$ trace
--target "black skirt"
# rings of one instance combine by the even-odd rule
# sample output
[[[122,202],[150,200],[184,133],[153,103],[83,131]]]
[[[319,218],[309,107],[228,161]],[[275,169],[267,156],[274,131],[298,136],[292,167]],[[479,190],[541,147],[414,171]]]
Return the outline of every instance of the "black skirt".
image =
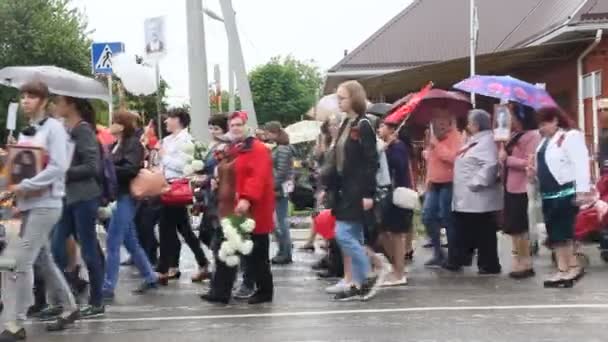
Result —
[[[407,233],[411,231],[413,218],[413,211],[408,209],[404,209],[397,207],[391,203],[392,204],[388,205],[384,213],[383,222],[382,227],[384,231],[395,233]]]
[[[516,194],[505,191],[505,198],[503,214],[503,233],[510,235],[520,235],[529,232],[528,209],[528,199],[526,193]]]

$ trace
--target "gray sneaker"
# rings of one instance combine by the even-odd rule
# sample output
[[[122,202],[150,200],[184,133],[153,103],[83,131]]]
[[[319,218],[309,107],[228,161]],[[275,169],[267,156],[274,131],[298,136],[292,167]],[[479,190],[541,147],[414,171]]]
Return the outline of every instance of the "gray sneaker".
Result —
[[[239,299],[242,300],[251,298],[254,294],[255,292],[255,288],[251,288],[246,286],[247,285],[242,284],[233,296],[235,299]]]
[[[103,306],[94,306],[89,305],[82,307],[80,310],[80,317],[81,319],[85,319],[96,318],[104,316],[105,312],[105,307]]]

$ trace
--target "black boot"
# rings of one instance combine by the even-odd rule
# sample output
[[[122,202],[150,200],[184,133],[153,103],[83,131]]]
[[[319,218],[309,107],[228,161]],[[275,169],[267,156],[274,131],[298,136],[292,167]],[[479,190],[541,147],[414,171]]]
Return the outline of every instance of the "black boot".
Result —
[[[66,317],[61,316],[56,319],[57,320],[51,323],[46,326],[47,331],[51,332],[62,331],[64,330],[71,325],[77,320],[80,318],[80,311],[77,309],[71,313]]]
[[[267,294],[258,292],[252,296],[248,301],[248,304],[253,305],[255,305],[265,303],[269,303],[273,301],[273,294],[271,293]]]
[[[200,295],[201,300],[214,304],[221,304],[225,305],[229,304],[230,300],[230,298],[222,298],[218,296],[214,295],[210,292],[205,294]]]
[[[26,339],[26,333],[24,328],[22,328],[16,332],[11,332],[7,330],[4,330],[0,335],[0,342],[10,342],[21,341]]]

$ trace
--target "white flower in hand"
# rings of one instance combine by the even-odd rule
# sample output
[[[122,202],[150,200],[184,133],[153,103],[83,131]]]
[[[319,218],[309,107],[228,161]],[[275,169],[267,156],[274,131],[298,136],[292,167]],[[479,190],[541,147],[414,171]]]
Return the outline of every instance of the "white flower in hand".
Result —
[[[219,253],[221,256],[222,254],[226,257],[225,258],[235,254],[236,250],[232,248],[232,246],[226,241],[222,243]]]
[[[230,267],[234,267],[238,266],[240,262],[240,258],[238,256],[234,255],[227,257],[225,261],[226,265]]]
[[[232,240],[237,239],[235,238],[240,235],[238,233],[236,230],[233,226],[224,226],[223,228],[223,232],[225,239],[229,241]]]
[[[191,142],[187,142],[181,146],[181,150],[185,153],[190,155],[194,154],[195,150],[195,145]]]
[[[183,170],[183,174],[186,176],[189,176],[195,173],[195,171],[191,164],[187,165],[186,165]]]
[[[205,150],[206,148],[205,144],[199,141],[196,141],[194,144],[196,149],[201,150]]]
[[[218,253],[218,257],[220,260],[225,262],[228,255],[225,248],[221,248]]]
[[[193,160],[191,163],[191,165],[193,169],[195,172],[202,171],[204,167],[204,165],[203,161],[199,160]]]
[[[249,218],[248,217],[241,225],[241,227],[245,232],[250,233],[254,231],[256,226],[256,222],[253,219]]]
[[[254,246],[252,241],[251,240],[247,240],[243,242],[240,247],[239,252],[244,255],[248,255],[252,252],[253,246]]]
[[[222,220],[221,218],[220,224],[222,228],[229,226],[232,226],[231,220],[227,218],[223,218]]]
[[[235,252],[240,250],[242,245],[243,241],[240,235],[237,232],[237,234],[231,237],[227,242],[231,249],[235,251]]]

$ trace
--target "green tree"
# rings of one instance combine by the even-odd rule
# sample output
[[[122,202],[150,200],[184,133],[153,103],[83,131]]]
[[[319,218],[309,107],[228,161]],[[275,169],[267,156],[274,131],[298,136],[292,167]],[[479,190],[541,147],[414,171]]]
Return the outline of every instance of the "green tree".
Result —
[[[89,49],[91,42],[88,36],[86,19],[80,11],[71,8],[69,0],[0,0],[0,66],[21,65],[54,65],[68,69],[81,74],[90,74],[90,67],[89,63],[90,55]],[[17,99],[17,90],[6,87],[0,87],[0,139],[5,142],[6,134],[5,130],[6,112],[9,101]]]
[[[311,61],[299,61],[290,56],[284,57],[279,56],[273,58],[266,64],[253,69],[249,76],[255,108],[260,123],[277,120],[286,125],[299,121],[301,117],[314,103],[322,83],[321,74],[318,67]]]

